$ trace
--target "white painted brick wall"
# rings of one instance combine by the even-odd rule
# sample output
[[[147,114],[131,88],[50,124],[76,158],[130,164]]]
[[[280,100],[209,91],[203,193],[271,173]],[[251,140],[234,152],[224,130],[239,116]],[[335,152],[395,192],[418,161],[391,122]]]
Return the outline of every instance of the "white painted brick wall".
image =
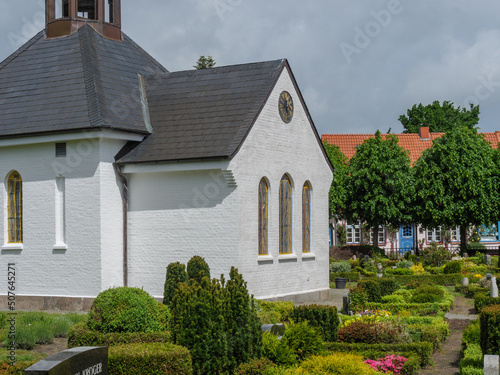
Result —
[[[265,298],[320,290],[329,288],[328,273],[328,192],[331,184],[332,174],[320,148],[287,70],[285,70],[280,78],[260,116],[241,149],[229,166],[233,171],[238,185],[240,201],[239,232],[239,268],[248,284],[249,290],[258,297]],[[285,173],[289,174],[293,181],[293,253],[298,257],[295,262],[279,261],[279,183]],[[273,263],[258,262],[258,185],[263,176],[270,181],[269,198],[269,253],[273,258]],[[311,251],[315,255],[314,259],[302,259],[302,187],[307,180],[312,184]],[[286,125],[279,116],[278,105],[279,94],[285,90],[292,95],[295,109],[292,121]]]
[[[120,198],[117,185],[109,185],[112,178],[112,166],[109,159],[100,164],[101,156],[117,152],[123,143],[106,144],[105,142],[86,140],[67,142],[68,154],[66,158],[55,158],[55,147],[53,142],[26,146],[6,147],[0,148],[0,180],[2,184],[0,188],[0,245],[6,244],[6,189],[5,180],[10,171],[16,170],[21,174],[23,181],[23,242],[24,248],[21,252],[1,251],[2,264],[14,262],[18,271],[17,290],[18,295],[45,296],[94,297],[106,286],[110,284],[107,272],[110,268],[111,260],[121,249],[121,231],[117,237],[115,222],[121,222],[121,202],[117,210],[115,204]],[[55,237],[55,178],[60,174],[65,177],[65,188],[66,243],[69,248],[65,251],[54,251]],[[0,267],[0,278],[6,279],[7,267]],[[101,260],[101,240],[106,249]],[[110,201],[106,206],[102,203],[106,201]],[[112,223],[111,227],[105,221]]]
[[[228,274],[231,266],[237,264],[238,223],[237,218],[237,207],[238,203],[237,192],[223,183],[223,177],[220,171],[201,171],[170,172],[154,173],[139,173],[128,176],[130,189],[129,224],[129,285],[142,288],[156,297],[162,297],[167,267],[169,263],[179,261],[186,264],[193,255],[203,256],[211,268],[211,275],[218,278],[222,273]]]

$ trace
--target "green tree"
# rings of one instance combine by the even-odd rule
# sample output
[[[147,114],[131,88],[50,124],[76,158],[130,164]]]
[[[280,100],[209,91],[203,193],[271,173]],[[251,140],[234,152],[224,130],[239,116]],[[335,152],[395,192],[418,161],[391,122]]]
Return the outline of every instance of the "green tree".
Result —
[[[475,106],[471,104],[469,109],[459,107],[455,108],[453,103],[445,100],[441,105],[439,101],[435,101],[427,106],[420,105],[415,105],[410,109],[407,110],[407,115],[400,115],[399,120],[405,129],[402,133],[419,133],[421,126],[428,126],[431,132],[447,132],[459,126],[465,126],[471,129],[477,125],[479,120],[479,105]]]
[[[216,63],[211,56],[206,57],[202,55],[198,60],[196,64],[193,67],[198,70],[206,69],[214,67],[216,64]]]
[[[345,185],[348,177],[348,159],[341,151],[339,146],[333,145],[325,141],[323,144],[326,152],[335,170],[329,194],[329,206],[330,218],[342,219],[344,214],[347,197],[347,193]]]
[[[384,140],[381,133],[377,131],[374,138],[368,139],[357,147],[356,153],[350,161],[348,170],[349,174],[346,185],[347,197],[346,201],[345,216],[351,220],[360,220],[368,224],[374,231],[374,245],[378,247],[378,236],[379,226],[389,224],[393,226],[412,221],[411,213],[409,209],[413,192],[413,186],[410,167],[410,158],[407,151],[398,145],[398,139],[396,135],[386,135]]]
[[[179,262],[171,263],[167,266],[166,274],[166,278],[164,286],[164,293],[163,304],[169,306],[171,302],[177,288],[178,283],[183,283],[188,282],[188,276],[185,265]]]
[[[415,219],[425,227],[430,228],[441,226],[450,227],[460,225],[461,250],[465,250],[467,227],[471,225],[489,224],[498,220],[498,212],[500,207],[499,180],[500,171],[499,154],[475,129],[459,126],[434,141],[432,147],[425,151],[413,168],[416,192],[414,205]]]
[[[186,269],[187,269],[187,273],[189,280],[193,280],[201,284],[201,280],[205,277],[209,279],[211,278],[209,265],[206,262],[203,257],[195,255],[188,261]]]

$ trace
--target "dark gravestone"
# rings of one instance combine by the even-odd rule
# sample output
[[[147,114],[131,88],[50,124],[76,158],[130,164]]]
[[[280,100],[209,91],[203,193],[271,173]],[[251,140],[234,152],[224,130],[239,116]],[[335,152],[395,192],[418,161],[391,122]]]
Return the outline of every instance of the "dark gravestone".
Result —
[[[67,350],[48,357],[25,370],[25,375],[108,375],[108,347],[80,347]]]
[[[266,324],[262,325],[262,330],[265,332],[269,332],[272,334],[280,337],[284,335],[285,331],[285,327],[283,323],[279,323],[275,324]]]

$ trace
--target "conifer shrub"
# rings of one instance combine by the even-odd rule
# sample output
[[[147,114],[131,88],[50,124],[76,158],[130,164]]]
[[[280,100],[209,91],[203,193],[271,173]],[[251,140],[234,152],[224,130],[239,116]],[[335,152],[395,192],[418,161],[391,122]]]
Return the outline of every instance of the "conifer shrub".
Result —
[[[289,366],[297,363],[297,359],[295,351],[289,347],[286,341],[269,332],[264,332],[262,338],[262,356],[277,365]]]
[[[108,289],[100,293],[93,302],[90,310],[87,325],[92,330],[103,333],[118,332],[158,332],[162,330],[161,320],[159,314],[159,303],[145,291],[138,288],[122,287]]]
[[[210,269],[203,257],[197,256],[193,256],[187,264],[187,272],[189,280],[193,280],[201,284],[201,280],[205,277],[210,279]]]
[[[166,271],[166,278],[164,286],[164,293],[163,304],[169,306],[177,288],[178,283],[188,282],[188,277],[187,273],[185,269],[185,265],[179,262],[178,262],[168,264]]]
[[[139,344],[133,344],[110,346],[108,354],[108,367],[110,375],[119,375],[123,374],[132,375],[156,374],[169,375],[189,375],[193,374],[191,357],[188,349],[169,343],[143,343]]]
[[[178,284],[178,288],[171,303],[171,312],[170,325],[172,341],[176,344],[187,347],[192,354],[194,374],[214,374],[227,372],[232,373],[239,364],[259,356],[260,352],[262,332],[258,319],[253,298],[248,295],[246,283],[234,267],[230,270],[230,279],[226,282],[222,276],[220,280],[210,280],[204,276],[200,283]]]
[[[307,321],[304,321],[296,323],[293,321],[285,327],[285,333],[282,339],[295,353],[296,357],[300,361],[309,356],[315,354],[319,354],[323,347],[323,341],[321,332],[317,329],[309,325]]]
[[[319,329],[325,341],[336,341],[338,337],[339,319],[336,306],[305,305],[304,305],[302,306],[298,306],[293,309],[290,315],[290,319],[295,322],[307,321],[310,325]]]
[[[500,355],[500,305],[492,305],[486,307],[482,309],[479,317],[480,323],[480,343],[483,354]]]
[[[445,264],[443,270],[444,274],[457,274],[462,272],[462,263],[459,261],[450,261]]]

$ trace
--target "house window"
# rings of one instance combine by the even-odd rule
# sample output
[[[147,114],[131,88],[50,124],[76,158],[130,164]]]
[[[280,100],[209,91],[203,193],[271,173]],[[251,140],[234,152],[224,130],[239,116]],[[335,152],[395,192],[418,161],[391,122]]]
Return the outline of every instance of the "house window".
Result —
[[[55,4],[55,18],[57,19],[64,18],[68,18],[69,16],[69,0],[57,0]]]
[[[437,227],[439,228],[429,229],[427,231],[427,242],[433,242],[440,243],[442,242],[441,227]]]
[[[22,178],[18,172],[12,172],[8,178],[7,183],[7,188],[8,200],[7,204],[8,222],[8,243],[22,243],[23,239],[22,216]]]
[[[357,244],[361,243],[361,224],[359,220],[358,222],[352,223],[347,222],[346,226],[347,242],[348,243],[353,244]]]
[[[302,233],[303,249],[303,253],[310,253],[310,244],[311,236],[310,232],[311,226],[311,188],[310,183],[306,182],[303,187],[302,200]]]
[[[451,229],[451,241],[454,242],[460,242],[460,227],[458,226]]]
[[[265,179],[262,178],[259,185],[258,207],[259,211],[259,225],[258,229],[259,245],[259,255],[268,255],[268,185]]]
[[[279,194],[280,208],[280,239],[279,254],[292,254],[292,190],[291,181],[288,175],[284,175],[280,182],[280,190]]]
[[[385,243],[386,242],[385,235],[385,227],[383,226],[379,226],[378,237],[378,243],[381,244]],[[373,238],[375,230],[372,227],[370,234],[370,243],[374,244]]]

